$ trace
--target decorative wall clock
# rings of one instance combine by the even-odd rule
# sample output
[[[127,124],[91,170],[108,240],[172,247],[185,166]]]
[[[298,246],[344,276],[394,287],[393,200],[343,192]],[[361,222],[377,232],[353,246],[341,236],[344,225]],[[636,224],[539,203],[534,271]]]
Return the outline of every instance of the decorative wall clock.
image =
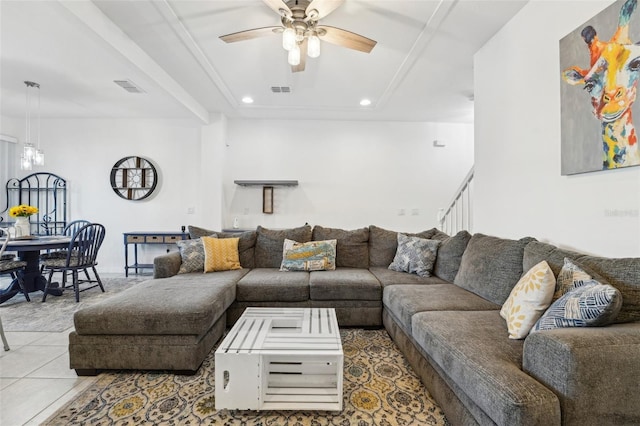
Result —
[[[115,193],[121,197],[128,200],[141,200],[147,198],[152,194],[156,187],[158,179],[156,168],[150,161],[142,157],[136,156],[129,156],[121,159],[115,163],[112,169],[110,178],[111,186]]]

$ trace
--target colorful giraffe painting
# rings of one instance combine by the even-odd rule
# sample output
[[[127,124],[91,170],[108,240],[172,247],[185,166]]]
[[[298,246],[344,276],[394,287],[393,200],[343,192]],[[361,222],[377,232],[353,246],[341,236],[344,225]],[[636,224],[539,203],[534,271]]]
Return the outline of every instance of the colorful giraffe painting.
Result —
[[[637,6],[637,0],[627,0],[620,9],[617,30],[608,42],[600,40],[595,29],[590,25],[583,28],[581,35],[588,47],[590,55],[590,69],[584,69],[574,66],[563,71],[563,80],[572,85],[582,85],[590,95],[593,114],[601,122],[603,154],[603,170],[629,166],[640,165],[640,152],[631,109],[636,99],[637,88],[640,68],[640,46],[633,43],[629,36],[629,25],[631,17]]]

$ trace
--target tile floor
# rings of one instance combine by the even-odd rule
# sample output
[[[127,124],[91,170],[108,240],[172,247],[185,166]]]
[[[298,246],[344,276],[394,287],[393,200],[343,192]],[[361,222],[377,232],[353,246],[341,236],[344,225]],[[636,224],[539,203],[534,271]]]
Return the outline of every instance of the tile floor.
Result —
[[[68,348],[68,335],[72,328],[63,332],[5,332],[11,351],[3,351],[0,346],[0,426],[39,425],[57,410],[96,380],[96,377],[79,377],[69,367]]]

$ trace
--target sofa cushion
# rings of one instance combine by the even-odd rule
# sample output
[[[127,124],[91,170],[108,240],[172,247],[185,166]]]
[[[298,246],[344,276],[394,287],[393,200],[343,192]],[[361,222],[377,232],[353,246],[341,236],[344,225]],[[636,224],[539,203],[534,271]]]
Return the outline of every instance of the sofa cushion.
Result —
[[[285,239],[296,241],[302,243],[311,241],[312,229],[308,224],[301,227],[279,230],[272,230],[258,226],[256,231],[257,235],[255,250],[255,268],[278,268],[281,266],[283,249]]]
[[[284,302],[290,302],[305,301],[309,300],[309,272],[297,271],[299,272],[282,272],[275,268],[257,268],[252,270],[241,279],[237,284],[237,300],[241,302],[267,302],[271,301]]]
[[[438,311],[417,313],[412,318],[412,336],[420,347],[446,375],[445,379],[453,382],[498,425],[522,425],[549,424],[549,418],[559,418],[560,404],[556,395],[522,370],[523,340],[508,339],[504,321],[499,315],[499,311]]]
[[[388,267],[392,262],[397,250],[397,236],[398,232],[388,230],[372,225],[369,228],[369,265],[372,267]],[[428,239],[432,238],[436,233],[436,228],[416,233],[407,233],[403,232],[403,234]]]
[[[577,281],[575,288],[570,290],[553,303],[536,323],[532,332],[568,327],[577,327],[600,326],[611,324],[619,313],[622,303],[620,292],[612,286],[602,284],[594,280],[588,281]]]
[[[415,274],[411,274],[389,270],[387,267],[370,267],[369,270],[378,280],[381,284],[383,288],[390,285],[405,284],[441,284],[448,282],[435,276],[425,277],[421,277]]]
[[[455,235],[450,237],[445,234],[435,234],[432,239],[438,239],[444,237],[439,247],[436,260],[433,271],[434,275],[449,282],[453,282],[459,269],[462,257],[467,246],[471,238],[471,234],[464,230],[459,232]]]
[[[206,237],[201,237],[204,248],[205,257],[204,272],[211,272],[241,269],[238,250],[238,238],[220,238]]]
[[[309,281],[310,295],[311,300],[367,300],[380,301],[382,296],[382,292],[380,284],[373,274],[366,269],[356,268],[338,268],[333,271],[315,271],[311,272]]]
[[[329,270],[335,270],[336,266],[336,240],[312,241],[305,243],[299,243],[293,240],[285,239],[283,247],[283,260],[280,267],[280,271],[306,271]]]
[[[238,248],[240,263],[243,268],[254,268],[255,266],[254,254],[257,236],[256,231],[248,231],[240,233],[234,232],[226,232],[214,231],[189,225],[188,228],[190,238],[195,239],[204,236],[213,236],[219,238],[239,238]]]
[[[248,270],[235,270],[210,274],[197,273],[176,275],[168,278],[145,281],[94,305],[85,307],[75,313],[74,318],[75,329],[78,334],[87,335],[95,334],[124,335],[203,335],[221,317],[236,298],[236,283]]]
[[[389,265],[389,269],[399,272],[415,273],[417,275],[426,277],[430,276],[434,266],[440,241],[407,236],[398,232],[398,247],[393,262]]]
[[[399,322],[407,334],[411,334],[411,319],[414,314],[427,311],[436,311],[495,310],[499,310],[500,306],[484,299],[470,292],[450,283],[427,285],[395,285],[384,288],[383,297],[383,303],[385,307]]]
[[[511,291],[520,278],[523,272],[523,257],[524,247],[533,239],[529,237],[518,240],[505,239],[477,233],[472,236],[462,257],[460,268],[454,280],[454,284],[473,292],[490,301],[501,305],[505,302]]]
[[[499,315],[506,320],[510,339],[523,339],[528,335],[531,329],[549,306],[551,303],[556,285],[556,280],[547,262],[543,260],[525,273],[512,290],[507,300],[503,305]]]
[[[365,268],[369,268],[369,251],[368,247],[369,235],[369,228],[364,228],[353,230],[347,230],[331,228],[327,228],[316,225],[313,229],[312,239],[315,241],[337,239],[336,260],[336,266],[339,267]]]
[[[196,239],[182,240],[176,241],[181,258],[181,264],[178,273],[203,272],[205,259],[204,248],[202,241],[200,238]]]
[[[530,241],[525,247],[523,255],[523,269],[525,272],[543,260],[547,262],[555,276],[557,277],[563,267],[565,258],[574,259],[578,259],[584,255],[573,251],[561,249],[550,244],[537,241]]]

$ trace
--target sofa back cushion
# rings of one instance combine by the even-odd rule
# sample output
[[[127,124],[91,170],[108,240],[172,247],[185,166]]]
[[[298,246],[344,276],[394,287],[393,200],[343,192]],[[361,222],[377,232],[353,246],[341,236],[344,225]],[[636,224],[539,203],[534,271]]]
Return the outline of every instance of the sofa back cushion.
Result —
[[[525,247],[523,262],[524,269],[542,260],[546,260],[557,278],[564,263],[564,257],[574,260],[576,264],[595,279],[604,284],[609,284],[618,289],[622,296],[622,307],[614,322],[621,323],[640,320],[640,258],[611,258],[590,256],[572,251],[561,249],[549,244],[533,241]]]
[[[284,240],[287,239],[302,243],[311,241],[312,231],[311,226],[305,225],[301,227],[279,230],[272,230],[258,226],[256,231],[257,235],[255,250],[255,268],[280,268],[283,258],[283,252]]]
[[[353,230],[347,230],[332,228],[327,228],[317,225],[313,228],[312,241],[337,240],[336,257],[336,267],[342,267],[363,268],[365,269],[369,267],[369,251],[368,247],[369,235],[369,228],[364,228]]]
[[[462,257],[459,270],[454,280],[455,284],[480,296],[494,303],[503,305],[511,291],[522,275],[523,271],[523,255],[525,246],[534,239],[529,237],[518,240],[505,239],[477,233],[472,236]]]
[[[243,268],[255,268],[255,248],[257,235],[255,231],[248,231],[240,233],[233,232],[223,232],[210,230],[190,225],[188,228],[189,234],[191,239],[196,239],[205,236],[214,236],[218,238],[239,238],[238,248],[240,263]]]
[[[398,232],[388,230],[372,225],[369,228],[369,265],[372,267],[382,267],[386,268],[393,262],[397,249],[397,238]],[[401,232],[405,235],[426,239],[431,239],[438,232],[436,228],[416,233],[409,233]]]
[[[443,233],[436,234],[431,238],[442,241],[438,249],[437,256],[433,271],[434,275],[449,282],[453,282],[458,272],[463,254],[472,236],[465,230],[459,232],[455,235],[450,237]]]

